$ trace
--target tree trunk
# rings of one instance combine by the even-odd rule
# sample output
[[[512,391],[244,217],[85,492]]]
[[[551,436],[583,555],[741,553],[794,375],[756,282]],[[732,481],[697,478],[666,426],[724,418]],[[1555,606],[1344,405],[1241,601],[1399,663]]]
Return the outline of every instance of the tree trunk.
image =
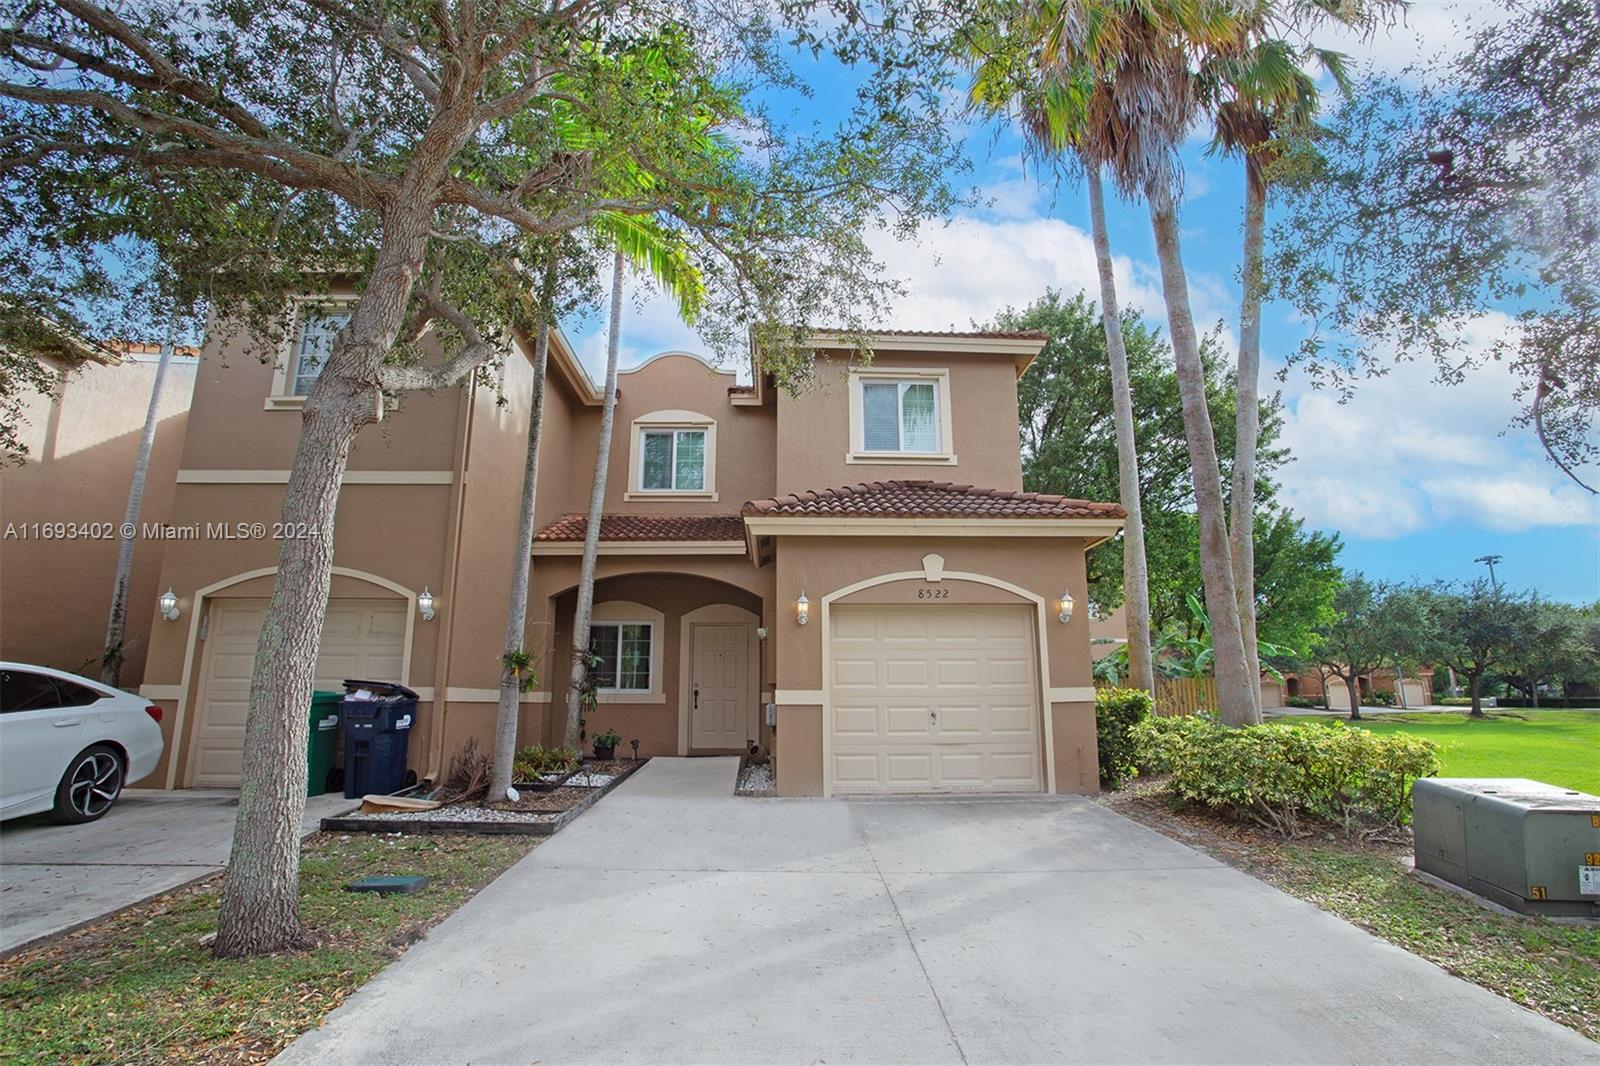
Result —
[[[1179,242],[1176,208],[1169,190],[1159,186],[1146,193],[1158,252],[1188,448],[1191,459],[1199,529],[1199,544],[1206,605],[1210,620],[1220,719],[1229,725],[1259,724],[1259,681],[1251,677],[1242,639],[1219,466],[1206,398],[1204,375]]]
[[[1346,684],[1350,705],[1349,719],[1354,720],[1360,720],[1362,716],[1360,712],[1361,700],[1358,676],[1352,673],[1344,679]]]
[[[1126,349],[1122,333],[1105,212],[1102,181],[1098,168],[1090,168],[1088,180],[1092,227],[1100,285],[1102,315],[1111,372],[1121,502],[1127,513],[1123,539],[1123,574],[1129,674],[1129,685],[1154,693],[1153,660],[1150,627],[1148,580],[1137,451]]]
[[[508,602],[506,635],[493,755],[493,772],[489,792],[490,797],[503,797],[512,784],[518,727],[522,680],[510,661],[523,650],[526,627],[543,408],[557,265],[553,258],[546,268],[540,295],[539,322],[534,359],[524,477]]]
[[[121,669],[125,658],[124,650],[128,596],[143,496],[151,453],[159,421],[159,412],[164,382],[174,353],[175,339],[171,327],[162,346],[135,461],[120,537],[115,575],[102,662],[101,681],[111,687],[119,687]]]
[[[1471,702],[1469,716],[1475,718],[1485,718],[1481,702],[1481,685],[1482,677],[1481,672],[1474,672],[1469,675],[1470,695]]]
[[[239,807],[221,901],[214,952],[222,958],[262,954],[302,947],[306,939],[298,911],[300,828],[306,799],[309,704],[331,580],[336,506],[351,443],[363,426],[377,419],[379,408],[378,369],[401,330],[412,289],[421,270],[431,210],[386,217],[384,242],[367,285],[306,402],[301,434],[285,490],[282,518],[285,529],[301,533],[282,539],[275,584],[257,647],[246,714]]]
[[[619,248],[614,260],[605,390],[602,405],[602,415],[589,511],[587,519],[571,649],[572,659],[567,700],[565,747],[581,751],[581,695],[587,673],[587,657],[592,619],[594,583],[613,427],[619,353],[624,274],[624,256]]]
[[[1266,190],[1257,159],[1247,159],[1239,349],[1237,369],[1236,443],[1232,482],[1230,550],[1242,641],[1249,670],[1257,680],[1261,674],[1256,619],[1253,526],[1256,468],[1260,423],[1259,385],[1262,287],[1261,270]],[[1258,718],[1260,710],[1259,680],[1254,689]]]

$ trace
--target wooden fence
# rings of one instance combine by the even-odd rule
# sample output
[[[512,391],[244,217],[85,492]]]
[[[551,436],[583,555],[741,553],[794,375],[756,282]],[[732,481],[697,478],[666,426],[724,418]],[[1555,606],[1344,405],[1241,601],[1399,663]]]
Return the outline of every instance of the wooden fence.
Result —
[[[1155,714],[1162,716],[1189,716],[1204,710],[1214,710],[1217,705],[1215,680],[1208,676],[1183,678],[1157,678],[1154,699]],[[1097,687],[1111,687],[1102,684]]]

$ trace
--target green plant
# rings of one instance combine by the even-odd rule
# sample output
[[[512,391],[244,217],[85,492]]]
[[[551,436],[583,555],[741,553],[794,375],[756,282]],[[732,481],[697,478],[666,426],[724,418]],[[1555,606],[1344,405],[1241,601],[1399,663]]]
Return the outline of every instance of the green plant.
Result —
[[[1133,727],[1141,765],[1172,774],[1168,789],[1179,801],[1227,810],[1284,836],[1302,835],[1308,820],[1334,824],[1350,835],[1391,828],[1408,822],[1411,785],[1417,779],[1438,773],[1437,747],[1434,742],[1402,733],[1378,734],[1335,721],[1301,726],[1271,724],[1237,728],[1224,727],[1203,715],[1181,718],[1150,718]]]
[[[1308,697],[1300,696],[1289,696],[1285,698],[1285,705],[1291,707],[1306,709],[1315,708],[1320,708],[1321,704],[1318,701]]]
[[[1372,705],[1379,706],[1393,706],[1396,701],[1394,693],[1387,691],[1372,691],[1365,695],[1365,702]]]
[[[502,668],[517,679],[519,691],[525,693],[532,691],[538,680],[532,655],[521,648],[512,651],[508,651],[502,655]]]
[[[1456,696],[1447,696],[1438,698],[1434,701],[1441,706],[1471,706],[1472,701],[1470,697]]]
[[[593,711],[598,705],[598,695],[601,684],[601,680],[597,673],[603,662],[600,657],[591,652],[583,654],[583,678],[579,686],[579,704],[586,714]]]
[[[596,748],[615,748],[623,740],[622,736],[613,729],[608,728],[605,732],[597,735],[593,739],[593,743]]]
[[[1155,654],[1162,672],[1168,676],[1181,677],[1205,676],[1212,673],[1214,661],[1210,617],[1197,595],[1188,592],[1185,601],[1191,617],[1186,635],[1172,630],[1161,634],[1155,644]],[[1281,683],[1283,679],[1281,672],[1266,659],[1271,658],[1296,658],[1296,650],[1263,640],[1257,640],[1257,653],[1264,672]]]
[[[534,781],[546,774],[565,773],[577,769],[581,762],[579,753],[567,748],[533,745],[517,750],[513,764],[514,779],[521,781]]]
[[[1100,780],[1104,786],[1115,789],[1137,773],[1138,762],[1133,730],[1136,725],[1150,716],[1153,709],[1153,700],[1149,693],[1132,688],[1101,688],[1096,690],[1095,706]]]

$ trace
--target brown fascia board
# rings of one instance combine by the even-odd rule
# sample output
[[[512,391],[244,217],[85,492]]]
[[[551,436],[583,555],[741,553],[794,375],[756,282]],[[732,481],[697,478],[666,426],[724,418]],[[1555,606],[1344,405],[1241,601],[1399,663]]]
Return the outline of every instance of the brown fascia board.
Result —
[[[1007,332],[884,330],[866,332],[862,335],[873,351],[897,351],[1008,357],[1013,361],[1018,379],[1026,372],[1048,341],[1044,334],[1036,331]],[[818,330],[807,336],[807,343],[816,349],[847,350],[855,347],[852,335],[840,331]]]

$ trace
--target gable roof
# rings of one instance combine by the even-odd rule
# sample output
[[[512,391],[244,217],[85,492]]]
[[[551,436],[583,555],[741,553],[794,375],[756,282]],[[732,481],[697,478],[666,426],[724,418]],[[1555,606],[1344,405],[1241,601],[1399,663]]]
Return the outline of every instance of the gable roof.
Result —
[[[696,541],[719,542],[742,542],[744,538],[743,520],[737,515],[691,516],[663,515],[629,515],[607,514],[601,517],[600,536],[601,542],[677,542]],[[567,542],[584,540],[587,530],[587,515],[569,514],[537,531],[535,540],[541,542]]]
[[[1127,514],[1119,504],[1088,501],[1050,494],[1002,490],[922,480],[888,480],[786,495],[771,499],[747,502],[740,512],[747,517],[942,518],[1077,518],[1122,519]]]

